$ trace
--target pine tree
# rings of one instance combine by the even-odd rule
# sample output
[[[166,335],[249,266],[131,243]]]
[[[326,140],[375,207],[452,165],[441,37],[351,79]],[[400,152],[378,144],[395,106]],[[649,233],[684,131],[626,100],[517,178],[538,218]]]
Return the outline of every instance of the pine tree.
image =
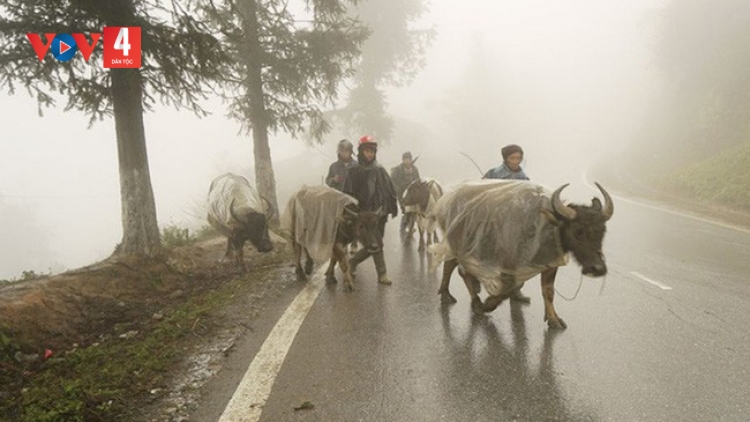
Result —
[[[6,0],[0,6],[0,87],[11,93],[22,88],[38,100],[40,115],[44,107],[55,106],[55,94],[67,100],[65,110],[80,110],[90,117],[90,124],[114,116],[118,151],[122,209],[123,238],[117,250],[121,253],[151,256],[158,253],[161,247],[147,154],[143,120],[143,113],[159,100],[166,104],[187,107],[199,115],[204,113],[199,104],[206,86],[221,73],[218,69],[230,62],[216,40],[195,17],[192,2],[181,6],[173,1],[166,9],[159,0]],[[136,26],[142,29],[142,67],[138,69],[105,69],[102,65],[102,41],[98,44],[88,62],[78,57],[66,62],[58,62],[49,53],[40,63],[26,37],[26,33],[44,34],[53,33],[101,33],[103,26]]]
[[[255,178],[259,193],[269,201],[278,217],[278,204],[269,141],[269,132],[285,131],[295,137],[305,135],[318,142],[331,129],[324,117],[324,107],[332,105],[337,96],[341,80],[353,75],[353,66],[359,55],[359,46],[367,35],[366,30],[354,19],[347,15],[347,2],[340,0],[307,0],[305,12],[292,13],[288,1],[274,0],[227,0],[205,9],[208,19],[225,37],[225,41],[235,62],[227,79],[233,86],[230,102],[230,115],[242,123],[244,129],[252,134],[254,146]]]

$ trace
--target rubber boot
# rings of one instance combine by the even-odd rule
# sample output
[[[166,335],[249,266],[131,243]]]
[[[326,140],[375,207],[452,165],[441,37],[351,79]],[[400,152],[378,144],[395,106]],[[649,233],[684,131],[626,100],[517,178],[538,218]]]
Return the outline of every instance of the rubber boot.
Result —
[[[384,253],[382,249],[374,254],[373,253],[373,258],[378,276],[378,283],[388,285],[392,284],[392,282],[387,275],[386,262],[385,264]]]

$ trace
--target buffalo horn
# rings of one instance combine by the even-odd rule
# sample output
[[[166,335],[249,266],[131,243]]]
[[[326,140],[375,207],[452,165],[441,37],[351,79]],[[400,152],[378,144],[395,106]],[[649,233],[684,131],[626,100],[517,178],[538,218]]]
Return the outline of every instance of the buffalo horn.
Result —
[[[565,184],[557,189],[552,196],[552,204],[554,211],[560,215],[567,220],[571,220],[575,219],[576,215],[576,211],[572,208],[568,206],[563,204],[560,198],[560,192],[570,184]]]
[[[604,221],[609,220],[612,216],[614,211],[614,207],[613,202],[610,196],[604,188],[600,184],[595,182],[595,183],[598,188],[602,193],[605,201],[605,205],[602,214],[606,220]]]
[[[275,216],[275,213],[273,212],[273,208],[271,205],[270,201],[265,198],[266,197],[261,196],[261,201],[265,202],[268,212],[266,219],[268,221],[272,220]]]

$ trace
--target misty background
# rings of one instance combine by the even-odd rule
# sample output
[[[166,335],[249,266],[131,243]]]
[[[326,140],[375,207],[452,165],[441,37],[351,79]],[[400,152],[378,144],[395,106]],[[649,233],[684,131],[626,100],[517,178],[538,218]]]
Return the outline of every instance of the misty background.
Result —
[[[387,89],[388,108],[394,123],[391,139],[380,139],[379,161],[388,169],[400,163],[401,153],[408,150],[420,157],[417,164],[423,176],[433,177],[448,185],[480,176],[478,169],[458,152],[468,153],[484,171],[501,163],[500,147],[516,142],[525,148],[525,171],[533,180],[552,186],[572,182],[568,198],[589,201],[593,193],[582,184],[584,175],[594,163],[612,163],[627,171],[654,173],[663,168],[673,170],[699,156],[743,146],[747,141],[748,82],[750,9],[742,0],[721,1],[587,0],[560,1],[431,0],[416,26],[435,29],[435,36],[424,55],[425,65],[410,85]],[[122,236],[117,150],[113,122],[110,118],[87,128],[88,120],[82,113],[48,109],[39,118],[36,101],[20,90],[15,96],[0,96],[0,279],[18,277],[22,271],[55,272],[86,265],[109,256]],[[145,115],[146,138],[159,226],[178,225],[195,231],[206,224],[203,206],[211,179],[230,170],[253,180],[253,138],[240,134],[239,124],[226,117],[226,105],[214,98],[203,105],[212,115],[201,120],[190,112],[162,106]],[[280,208],[301,184],[320,184],[329,164],[335,160],[335,144],[345,135],[355,142],[360,135],[341,126],[327,136],[324,145],[311,145],[280,132],[270,137]],[[36,60],[30,46],[28,60]]]

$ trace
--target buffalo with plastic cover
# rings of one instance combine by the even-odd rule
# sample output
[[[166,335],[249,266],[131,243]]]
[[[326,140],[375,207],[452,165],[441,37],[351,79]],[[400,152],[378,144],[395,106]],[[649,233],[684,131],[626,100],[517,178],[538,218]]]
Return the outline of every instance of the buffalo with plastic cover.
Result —
[[[272,218],[270,204],[260,196],[250,184],[246,178],[231,173],[227,173],[214,179],[211,184],[208,195],[208,212],[207,219],[210,225],[222,234],[227,237],[227,248],[225,256],[229,259],[233,254],[236,263],[244,268],[243,253],[243,246],[247,240],[261,252],[268,252],[273,249],[268,228],[268,220]]]
[[[566,324],[557,315],[552,304],[554,295],[554,280],[558,266],[567,265],[569,251],[577,259],[585,275],[601,276],[607,273],[601,250],[606,221],[612,216],[614,208],[611,198],[603,188],[597,184],[605,199],[605,206],[595,197],[591,206],[577,205],[564,205],[559,196],[565,185],[553,192],[544,186],[524,181],[479,181],[465,184],[441,198],[436,205],[433,215],[444,234],[443,242],[430,248],[439,262],[444,262],[443,280],[439,292],[444,303],[455,303],[455,299],[448,291],[450,276],[457,266],[472,297],[472,308],[476,313],[491,312],[505,299],[520,295],[519,290],[527,280],[542,273],[542,285],[545,304],[545,319],[552,328],[565,328]],[[478,296],[481,285],[490,296],[482,303]]]
[[[302,280],[311,274],[315,263],[321,263],[330,260],[326,274],[328,282],[335,283],[334,269],[337,262],[341,268],[345,279],[344,288],[348,291],[353,290],[353,281],[346,256],[346,245],[360,239],[367,242],[377,221],[376,213],[359,211],[357,199],[327,186],[303,186],[300,190],[294,193],[289,200],[281,220],[281,228],[284,235],[293,242],[297,278]],[[304,270],[301,263],[303,253],[307,254]]]
[[[357,206],[357,200],[350,196],[327,186],[304,186],[292,195],[281,218],[281,231],[295,243],[301,245],[315,262],[324,262],[330,260],[336,237],[336,232],[340,223],[343,219],[344,210],[347,205]]]
[[[406,219],[407,236],[411,237],[415,222],[419,232],[419,250],[423,250],[426,244],[428,246],[439,241],[435,228],[435,219],[427,217],[433,213],[436,203],[443,195],[443,189],[438,181],[430,178],[421,178],[412,182],[406,189],[402,198],[402,203],[404,207],[404,214],[402,218]]]

